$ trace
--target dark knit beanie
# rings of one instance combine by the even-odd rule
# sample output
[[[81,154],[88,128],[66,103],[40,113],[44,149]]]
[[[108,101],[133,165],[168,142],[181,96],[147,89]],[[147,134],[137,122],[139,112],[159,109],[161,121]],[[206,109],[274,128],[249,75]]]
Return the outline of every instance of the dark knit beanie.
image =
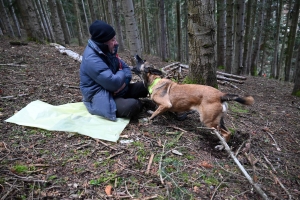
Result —
[[[91,35],[91,39],[97,42],[102,43],[106,42],[110,40],[116,35],[115,31],[112,26],[111,26],[103,21],[97,20],[90,25],[89,30],[89,31]]]

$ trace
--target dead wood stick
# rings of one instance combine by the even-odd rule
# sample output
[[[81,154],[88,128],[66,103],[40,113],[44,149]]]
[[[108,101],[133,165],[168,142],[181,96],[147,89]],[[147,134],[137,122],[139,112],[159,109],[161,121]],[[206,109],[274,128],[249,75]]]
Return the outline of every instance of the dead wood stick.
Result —
[[[263,155],[265,160],[270,166],[275,173],[277,173],[276,169],[274,167],[271,163],[267,158],[265,155]]]
[[[163,146],[163,149],[161,155],[159,164],[160,178],[162,185],[164,185],[164,181],[162,177],[162,171],[161,167],[162,163],[162,158],[164,155],[164,150],[166,142],[166,139]]]
[[[223,137],[222,137],[218,131],[214,129],[213,131],[212,129],[212,134],[218,135],[217,136],[221,142],[227,152],[238,166],[241,171],[250,183],[255,189],[262,198],[266,200],[269,199],[267,195],[265,193],[259,186],[256,182],[255,184],[253,180],[250,176],[245,169],[241,164],[237,158],[236,158],[234,154],[230,149],[230,148]]]
[[[217,79],[222,80],[233,82],[237,83],[242,84],[245,82],[243,81],[242,81],[234,79],[219,75],[217,75]]]
[[[152,152],[151,154],[147,168],[146,173],[148,175],[150,171],[151,165],[153,161],[154,155]]]
[[[238,79],[244,80],[248,79],[245,77],[236,75],[223,72],[218,71],[215,73],[222,75],[226,77],[230,77]]]
[[[166,126],[177,130],[179,130],[184,132],[188,132],[187,131],[178,127],[172,126]]]
[[[271,134],[272,132],[268,130],[264,129],[262,130],[266,132],[267,132],[270,137],[271,137],[274,142],[275,148],[276,146],[277,151],[281,151],[281,150],[273,136]]]
[[[147,200],[155,199],[159,196],[156,194],[154,195],[153,195],[149,197],[145,197],[140,200]],[[135,200],[139,200],[140,199],[133,199]]]
[[[118,152],[114,154],[109,156],[109,157],[106,158],[106,160],[110,159],[120,154],[124,153],[124,151],[120,151],[122,152]]]
[[[118,150],[114,148],[107,144],[103,142],[99,139],[95,139],[98,144],[99,142],[105,146],[110,148],[116,151]]]
[[[63,85],[64,87],[69,88],[79,89],[81,88],[77,86],[67,85]]]
[[[19,67],[27,67],[27,65],[24,65],[16,63],[9,63],[7,64],[0,64],[0,66],[6,66]]]

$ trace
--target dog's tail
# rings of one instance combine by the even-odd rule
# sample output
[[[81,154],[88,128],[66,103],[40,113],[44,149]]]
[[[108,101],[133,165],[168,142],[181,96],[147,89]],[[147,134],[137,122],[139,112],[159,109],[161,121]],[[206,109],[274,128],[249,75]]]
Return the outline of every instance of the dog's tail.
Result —
[[[254,98],[252,96],[248,95],[247,95],[243,97],[238,96],[240,95],[230,94],[224,94],[221,98],[221,102],[231,101],[235,101],[242,104],[247,105],[252,105],[254,102]]]

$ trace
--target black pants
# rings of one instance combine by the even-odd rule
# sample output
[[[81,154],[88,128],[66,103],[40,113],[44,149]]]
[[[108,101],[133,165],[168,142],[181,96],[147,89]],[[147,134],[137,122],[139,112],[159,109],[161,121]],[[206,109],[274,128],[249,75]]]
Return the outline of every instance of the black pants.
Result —
[[[142,98],[147,96],[148,95],[148,91],[145,87],[143,83],[144,82],[137,82],[128,85],[129,88],[127,93],[122,97],[118,97],[114,99],[116,104],[117,109],[116,116],[119,117],[126,118],[130,118],[138,114],[142,109],[142,104],[138,98]]]

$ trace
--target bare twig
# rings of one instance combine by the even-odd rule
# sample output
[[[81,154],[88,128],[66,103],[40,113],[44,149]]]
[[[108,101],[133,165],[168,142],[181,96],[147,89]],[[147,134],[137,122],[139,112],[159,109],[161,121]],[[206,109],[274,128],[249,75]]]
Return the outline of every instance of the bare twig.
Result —
[[[79,89],[81,88],[77,86],[67,85],[64,84],[63,86],[67,88]]]
[[[27,65],[24,65],[16,63],[9,63],[7,64],[0,64],[0,66],[6,66],[19,67],[27,67]]]
[[[164,154],[164,150],[166,142],[165,140],[163,147],[163,149],[161,155],[159,164],[160,178],[162,185],[164,185],[164,181],[162,177],[162,166],[161,168],[162,162],[162,158]]]
[[[276,141],[272,135],[273,134],[275,134],[267,128],[263,128],[262,130],[266,132],[267,134],[268,132],[268,134],[272,139],[274,142],[275,148],[276,146],[277,151],[281,151],[281,150]]]
[[[211,200],[213,200],[216,193],[218,189],[224,182],[223,180],[215,189],[210,199]]]
[[[152,152],[151,154],[147,168],[146,172],[145,172],[147,176],[149,174],[152,162],[153,162],[154,155]]]
[[[276,173],[276,170],[269,160],[267,158],[265,155],[263,155],[265,160],[266,160],[266,161],[270,166],[275,173]]]
[[[172,126],[166,126],[177,130],[179,130],[184,132],[188,132],[187,131],[178,127]]]
[[[109,157],[106,158],[107,160],[112,158],[125,152],[123,151],[119,152],[118,152],[114,154],[109,156]]]
[[[133,197],[128,190],[127,185],[125,180],[125,188],[130,197],[133,198]]]
[[[270,175],[274,178],[275,182],[279,183],[279,184],[282,188],[287,194],[288,195],[290,200],[292,199],[292,196],[281,182],[278,177],[274,174],[273,173],[272,171],[269,171]],[[259,160],[261,164],[262,164],[264,168],[268,169],[267,165],[260,160]]]
[[[104,142],[99,139],[95,139],[97,143],[100,143],[107,147],[108,147],[116,151],[118,150],[114,148]]]
[[[220,134],[217,130],[213,130],[212,132],[217,136],[225,148],[225,149],[234,161],[238,166],[241,171],[250,183],[255,189],[262,198],[266,200],[269,199],[267,195],[265,193],[259,186],[258,184],[253,181],[253,180],[242,165],[241,164],[237,158],[236,158],[234,154],[230,149],[230,148],[223,137]]]

